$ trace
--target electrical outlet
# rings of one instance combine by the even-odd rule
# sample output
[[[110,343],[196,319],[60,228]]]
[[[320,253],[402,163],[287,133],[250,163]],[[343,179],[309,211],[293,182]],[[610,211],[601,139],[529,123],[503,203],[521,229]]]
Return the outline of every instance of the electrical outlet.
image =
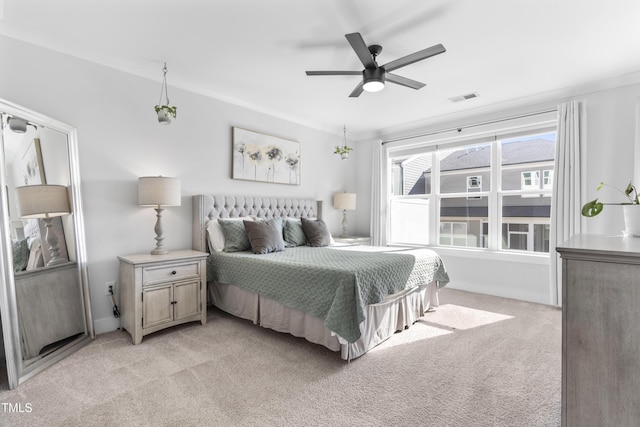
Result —
[[[105,296],[112,296],[111,292],[112,290],[114,295],[116,290],[115,287],[115,281],[105,282]]]

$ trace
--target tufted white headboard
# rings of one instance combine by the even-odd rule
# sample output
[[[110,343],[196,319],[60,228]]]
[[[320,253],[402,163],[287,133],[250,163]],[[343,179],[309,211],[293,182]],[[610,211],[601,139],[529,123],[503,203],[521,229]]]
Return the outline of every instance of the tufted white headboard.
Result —
[[[193,200],[192,249],[208,253],[206,238],[206,224],[211,219],[240,217],[252,215],[262,218],[284,217],[307,218],[315,217],[322,218],[322,201],[317,201],[313,199],[293,198],[275,198],[255,196],[231,196],[209,195],[194,195]]]

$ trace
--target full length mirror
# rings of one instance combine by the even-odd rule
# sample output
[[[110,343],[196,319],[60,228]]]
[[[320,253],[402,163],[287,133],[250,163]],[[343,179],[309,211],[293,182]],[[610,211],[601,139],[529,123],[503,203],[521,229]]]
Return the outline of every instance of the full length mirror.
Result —
[[[0,102],[0,114],[2,118],[2,152],[0,164],[3,221],[0,228],[3,284],[0,294],[0,318],[2,322],[3,356],[6,367],[6,385],[13,389],[26,379],[81,347],[94,337],[88,291],[82,207],[80,196],[76,133],[70,126],[7,102]]]

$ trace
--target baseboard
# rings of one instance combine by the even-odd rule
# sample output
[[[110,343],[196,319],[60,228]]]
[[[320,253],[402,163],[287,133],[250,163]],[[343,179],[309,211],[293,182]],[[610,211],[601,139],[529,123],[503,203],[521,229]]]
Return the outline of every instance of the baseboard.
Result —
[[[483,283],[471,283],[459,281],[455,281],[455,283],[449,283],[446,287],[448,288],[471,292],[506,298],[548,305],[552,305],[541,296],[531,292],[527,292],[527,289],[523,289],[515,287],[511,288],[501,288],[496,286],[481,284]]]
[[[94,319],[94,330],[96,335],[109,332],[116,330],[120,327],[120,319],[111,317],[112,318]]]

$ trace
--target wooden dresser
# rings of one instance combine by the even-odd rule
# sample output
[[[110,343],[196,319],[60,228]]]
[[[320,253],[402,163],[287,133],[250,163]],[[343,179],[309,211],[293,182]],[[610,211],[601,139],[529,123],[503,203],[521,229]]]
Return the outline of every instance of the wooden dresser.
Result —
[[[581,235],[573,238],[557,248],[563,260],[562,300],[563,314],[562,351],[562,426],[640,426],[640,238],[616,236]]]

